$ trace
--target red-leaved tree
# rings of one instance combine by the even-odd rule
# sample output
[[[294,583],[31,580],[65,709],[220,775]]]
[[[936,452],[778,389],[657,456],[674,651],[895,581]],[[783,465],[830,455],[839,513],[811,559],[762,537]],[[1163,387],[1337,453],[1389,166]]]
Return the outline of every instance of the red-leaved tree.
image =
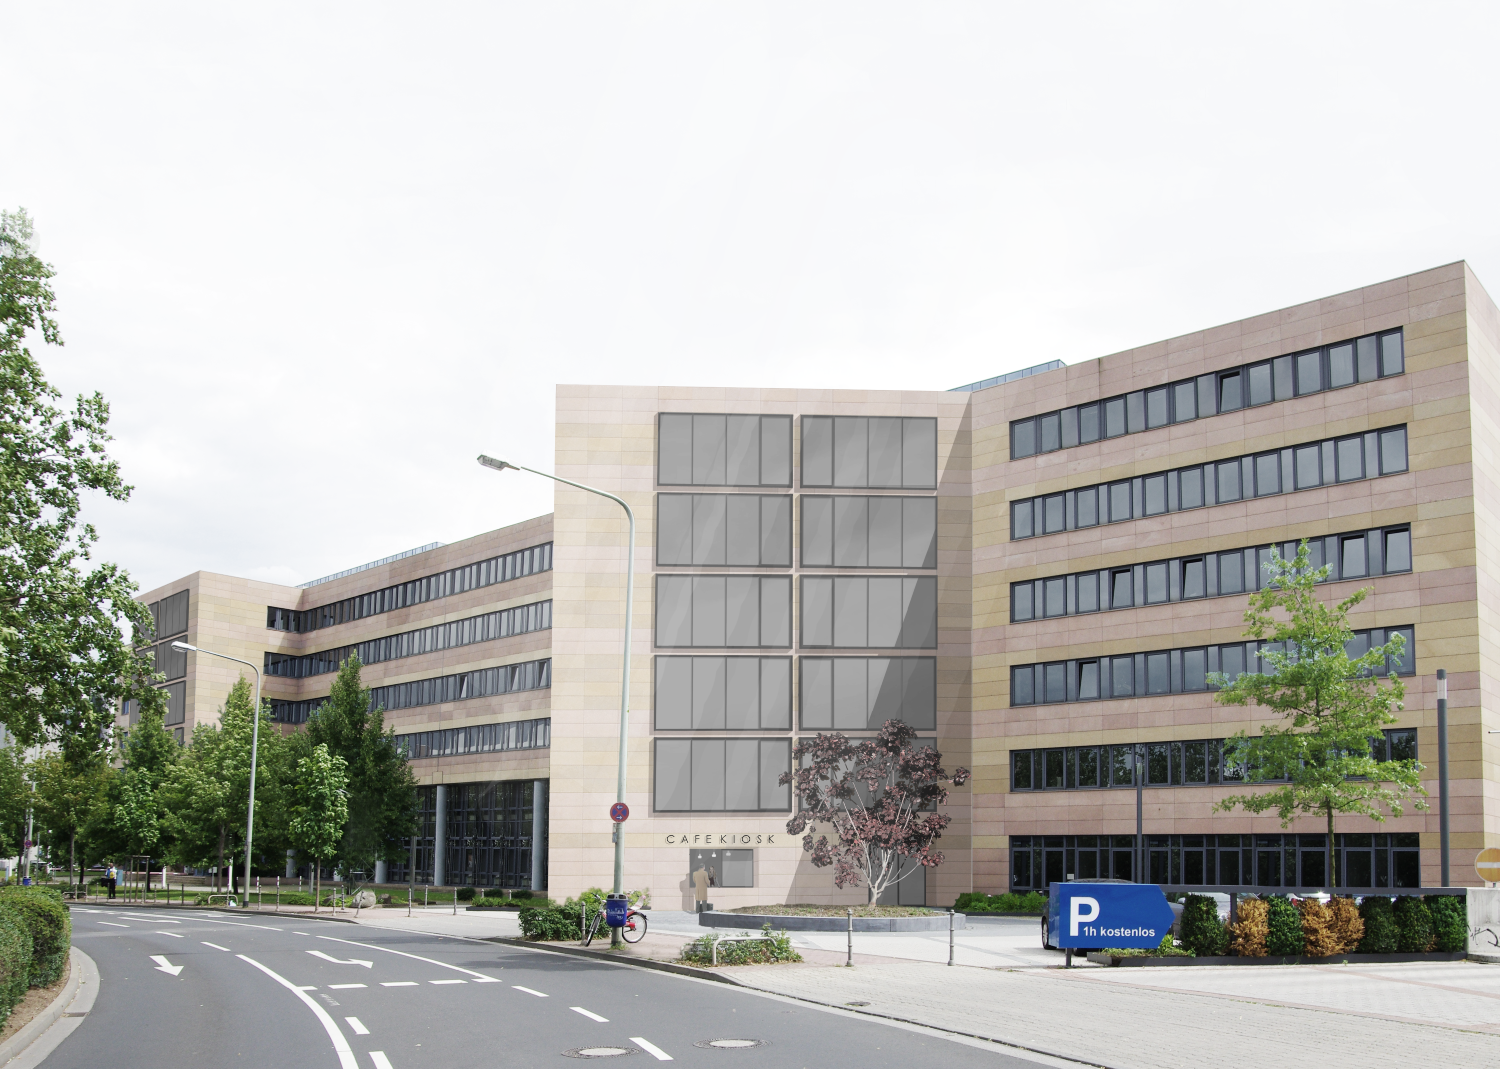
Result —
[[[936,868],[945,856],[932,848],[951,818],[935,810],[948,799],[947,783],[960,787],[971,776],[967,769],[956,768],[950,776],[941,766],[941,755],[932,748],[914,745],[917,733],[908,724],[891,718],[875,738],[856,741],[836,732],[801,741],[792,751],[794,772],[782,773],[780,784],[792,783],[800,808],[787,825],[788,834],[800,835],[815,867],[835,866],[835,885],[840,888],[865,882],[870,904],[887,888],[925,867]],[[827,825],[834,838],[818,833],[819,825]]]

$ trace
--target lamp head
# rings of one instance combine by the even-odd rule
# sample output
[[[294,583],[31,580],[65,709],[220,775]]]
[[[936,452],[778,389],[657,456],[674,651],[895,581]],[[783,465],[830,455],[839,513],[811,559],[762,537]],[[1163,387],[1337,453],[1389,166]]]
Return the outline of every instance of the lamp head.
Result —
[[[504,461],[500,460],[482,454],[477,457],[478,462],[483,466],[499,471],[503,471],[507,469],[518,470],[515,466]]]
[[[170,646],[176,650],[190,652],[200,652],[197,647],[181,641],[173,641]]]

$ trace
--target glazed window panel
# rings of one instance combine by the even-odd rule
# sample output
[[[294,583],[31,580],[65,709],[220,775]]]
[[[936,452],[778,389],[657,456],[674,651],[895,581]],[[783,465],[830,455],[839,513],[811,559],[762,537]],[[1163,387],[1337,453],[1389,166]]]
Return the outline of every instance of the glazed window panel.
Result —
[[[931,489],[936,487],[936,419],[923,417],[803,416],[801,421],[803,438],[803,486],[876,487]]]
[[[790,728],[791,688],[791,658],[660,656],[654,658],[654,723],[657,731],[702,730],[754,731]]]
[[[777,779],[790,768],[790,739],[683,739],[659,738],[654,741],[654,809],[659,812],[785,811],[790,808],[790,788],[778,785]]]
[[[935,660],[931,658],[829,658],[803,657],[800,664],[802,683],[799,722],[802,730],[878,731],[888,719],[900,719],[918,729],[935,729]]]
[[[676,575],[656,576],[656,646],[663,647],[787,646],[790,638],[790,579],[785,577]]]
[[[658,419],[658,457],[657,480],[659,485],[744,486],[790,486],[791,416],[774,415],[691,413],[660,413]]]
[[[936,579],[915,577],[802,577],[803,646],[830,646],[850,648],[936,648]]]
[[[936,498],[928,498],[803,495],[802,500],[803,515],[801,560],[804,567],[934,568],[936,564]]]

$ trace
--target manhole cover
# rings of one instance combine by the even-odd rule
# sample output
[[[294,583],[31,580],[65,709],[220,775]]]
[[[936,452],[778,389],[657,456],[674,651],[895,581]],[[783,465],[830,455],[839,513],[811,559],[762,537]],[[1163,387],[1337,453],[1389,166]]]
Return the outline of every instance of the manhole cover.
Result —
[[[766,1045],[765,1041],[750,1039],[721,1038],[696,1042],[695,1046],[702,1048],[721,1049],[744,1049]]]
[[[852,1001],[850,1002],[846,1002],[845,1005],[853,1007],[865,1007],[870,1005],[870,1003],[866,1001]]]
[[[609,1046],[591,1046],[582,1048],[575,1048],[563,1052],[564,1056],[583,1059],[606,1058],[632,1055],[639,1053],[638,1049],[631,1047]]]

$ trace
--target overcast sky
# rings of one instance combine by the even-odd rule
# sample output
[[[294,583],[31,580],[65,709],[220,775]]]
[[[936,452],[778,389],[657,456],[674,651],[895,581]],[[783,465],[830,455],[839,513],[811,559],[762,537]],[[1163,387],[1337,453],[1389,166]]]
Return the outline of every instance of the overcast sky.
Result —
[[[105,558],[123,562],[146,590],[198,568],[295,583],[427,542],[454,540],[551,510],[543,480],[477,468],[478,451],[550,467],[556,382],[944,389],[1057,357],[1070,363],[1464,258],[1500,294],[1494,4],[1204,5],[765,3],[206,4],[2,3],[0,205],[33,213],[44,258],[54,264],[65,347],[38,354],[65,392],[101,390],[112,405],[115,453],[136,489],[129,505],[91,505]]]

